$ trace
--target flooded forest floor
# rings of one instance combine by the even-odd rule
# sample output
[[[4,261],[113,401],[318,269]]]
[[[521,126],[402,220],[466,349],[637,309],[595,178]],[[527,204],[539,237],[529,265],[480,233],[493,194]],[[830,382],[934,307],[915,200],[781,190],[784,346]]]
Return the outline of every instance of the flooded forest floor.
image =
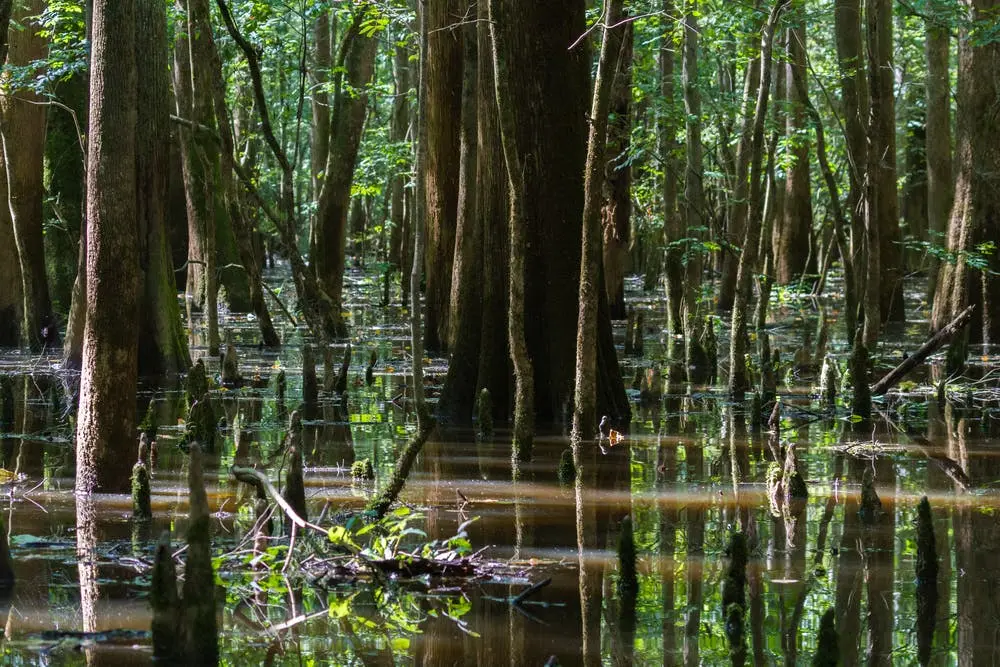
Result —
[[[193,358],[204,357],[220,422],[219,442],[205,462],[220,602],[219,643],[223,664],[347,664],[370,665],[717,664],[733,660],[722,597],[730,534],[740,526],[748,538],[744,651],[748,664],[801,664],[814,660],[822,615],[834,609],[841,664],[1000,664],[1000,491],[1000,356],[976,346],[964,378],[952,379],[939,397],[943,351],[876,403],[875,426],[863,433],[853,428],[848,401],[841,396],[831,411],[818,401],[815,343],[821,318],[831,327],[827,350],[844,370],[848,350],[836,298],[810,299],[779,291],[773,300],[769,330],[786,363],[779,377],[780,421],[755,433],[720,385],[694,386],[668,381],[659,400],[641,400],[638,382],[629,390],[634,418],[623,440],[609,447],[585,442],[592,465],[577,481],[560,480],[559,461],[570,445],[568,435],[539,436],[530,462],[513,479],[509,431],[481,440],[470,430],[438,428],[426,444],[402,494],[398,543],[418,545],[463,534],[471,551],[497,567],[473,577],[421,576],[408,581],[354,576],[317,576],[311,563],[288,559],[286,537],[254,545],[254,492],[230,476],[230,466],[260,463],[279,481],[286,424],[274,390],[275,376],[285,371],[289,409],[301,400],[303,334],[284,321],[282,349],[261,349],[255,321],[226,313],[219,321],[239,351],[243,388],[222,389],[220,360],[206,356],[201,319],[189,321]],[[91,508],[78,507],[74,495],[73,396],[78,379],[60,370],[58,353],[31,356],[4,349],[0,352],[2,521],[9,534],[17,586],[2,609],[4,661],[9,664],[142,664],[152,662],[150,588],[155,541],[169,528],[180,551],[188,517],[183,386],[141,386],[137,414],[153,416],[157,453],[152,473],[152,523],[135,523],[129,496],[98,496]],[[386,483],[416,424],[409,397],[409,328],[399,304],[381,307],[381,279],[358,273],[349,278],[352,356],[344,400],[322,391],[318,413],[304,422],[305,487],[309,515],[325,525],[363,505]],[[650,368],[665,375],[669,365],[664,300],[629,281],[628,304],[644,313],[641,356],[624,354],[625,322],[614,323],[620,361],[627,384]],[[887,331],[876,356],[876,379],[926,339],[928,314],[915,289],[910,292],[907,326]],[[632,516],[639,583],[634,627],[621,609],[617,548],[622,518]],[[931,607],[916,575],[918,502],[929,497],[938,567]],[[809,496],[799,502],[782,502],[768,487],[793,449]],[[447,359],[432,359],[425,369],[427,394],[432,403],[445,376]],[[318,352],[317,373],[338,369],[345,345]],[[881,501],[875,515],[861,511],[865,476]],[[369,459],[375,481],[355,479],[351,465]],[[510,599],[548,577],[552,583],[517,605]],[[727,358],[727,326],[719,326],[721,360]],[[373,350],[378,358],[369,384],[364,369]]]

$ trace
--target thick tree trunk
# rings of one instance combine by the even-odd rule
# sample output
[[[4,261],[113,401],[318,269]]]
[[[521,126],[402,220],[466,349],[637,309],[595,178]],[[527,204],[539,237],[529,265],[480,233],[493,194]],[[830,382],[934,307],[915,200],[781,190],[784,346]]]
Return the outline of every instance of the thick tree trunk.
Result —
[[[0,150],[0,347],[14,347],[19,344],[23,302],[21,277],[13,226],[7,201],[7,186],[6,171],[3,154]],[[6,31],[0,23],[0,31],[5,35]]]
[[[778,215],[773,235],[773,251],[775,275],[778,284],[788,284],[796,280],[807,270],[812,222],[812,209],[810,175],[810,152],[804,100],[798,89],[806,90],[807,73],[806,68],[806,30],[803,0],[793,0],[790,10],[793,25],[788,29],[788,61],[786,77],[787,92],[790,108],[786,118],[786,135],[791,144],[790,150],[792,161],[786,172],[784,207]]]
[[[427,218],[425,267],[426,283],[426,347],[432,352],[443,351],[447,345],[450,289],[451,284],[459,197],[463,62],[462,31],[456,24],[462,20],[466,4],[457,0],[437,0],[425,4],[429,29],[425,87],[421,93],[425,98],[428,131],[427,170],[424,174]]]
[[[403,285],[403,293],[408,292],[406,280],[409,266],[405,231],[406,223],[406,188],[408,177],[409,163],[405,168],[401,168],[390,178],[390,215],[391,225],[389,263],[404,276]],[[406,140],[410,129],[410,109],[409,92],[412,86],[411,81],[409,60],[411,53],[404,45],[396,44],[393,58],[394,90],[389,135],[389,141],[394,145],[399,145]]]
[[[926,84],[926,129],[927,205],[929,239],[932,244],[943,244],[951,209],[953,192],[951,142],[949,65],[950,51],[950,27],[942,15],[944,0],[936,0],[927,6],[932,15],[927,21],[926,51],[927,67]],[[932,256],[930,261],[927,297],[932,300],[935,294],[939,270],[939,262]]]
[[[360,10],[344,38],[338,65],[343,71],[342,80],[338,82],[334,95],[328,152],[322,187],[317,196],[317,254],[312,259],[316,267],[316,273],[325,291],[334,301],[335,312],[339,322],[338,333],[342,336],[346,334],[344,323],[340,321],[346,252],[347,228],[351,186],[367,112],[368,98],[367,87],[373,76],[378,42],[374,37],[360,34],[365,14]]]
[[[7,180],[7,201],[13,225],[22,282],[22,339],[34,353],[40,351],[45,344],[57,339],[45,268],[43,232],[43,163],[47,110],[38,96],[26,89],[0,97],[0,122]],[[22,66],[46,57],[47,45],[36,22],[44,7],[42,0],[32,0],[17,4],[12,18],[23,28],[9,32],[8,64]]]
[[[486,0],[479,1],[478,43],[478,129],[476,214],[483,231],[482,244],[482,318],[477,380],[475,396],[485,387],[492,397],[494,421],[507,421],[511,414],[511,381],[513,374],[508,335],[509,260],[509,191],[501,140],[493,59],[493,43],[488,19],[489,13]]]
[[[933,329],[938,329],[972,303],[980,306],[970,328],[969,339],[990,344],[1000,343],[1000,259],[995,248],[986,258],[986,270],[971,268],[967,258],[983,243],[996,243],[1000,236],[1000,147],[995,140],[1000,128],[1000,120],[994,110],[1000,89],[996,74],[1000,69],[1000,43],[978,43],[964,30],[959,40],[959,61],[956,165],[958,172],[948,234],[948,249],[955,257],[955,263],[942,263],[931,320]],[[966,0],[964,4],[973,26],[993,15],[1000,7],[998,0]]]
[[[142,0],[136,4],[135,65],[139,84],[136,98],[135,155],[136,213],[138,225],[139,263],[143,272],[139,316],[138,372],[144,375],[176,374],[185,371],[189,364],[187,341],[181,321],[165,219],[167,196],[170,129],[169,124],[169,83],[166,9],[161,0]]]
[[[325,168],[329,150],[330,128],[330,104],[327,89],[332,59],[331,46],[330,13],[322,9],[316,19],[313,29],[313,61],[310,70],[313,89],[311,100],[312,119],[311,132],[310,174],[314,193],[319,193],[323,184],[322,174]]]
[[[484,288],[482,272],[483,260],[483,223],[479,217],[477,176],[478,170],[478,48],[475,24],[463,27],[464,69],[463,75],[459,197],[457,226],[450,300],[452,309],[449,318],[451,329],[448,340],[448,348],[451,352],[447,375],[438,406],[438,412],[458,422],[467,423],[471,420],[476,393],[482,319],[482,300]]]
[[[855,293],[860,297],[866,293],[865,287],[870,281],[863,281],[861,277],[867,273],[868,263],[866,248],[868,159],[867,138],[869,115],[868,89],[865,80],[865,63],[861,33],[861,0],[835,0],[835,32],[842,94],[850,188],[847,201],[851,224],[851,253],[856,279]],[[849,332],[848,339],[853,340],[853,332]]]
[[[632,126],[632,105],[633,23],[629,22],[611,32],[611,60],[614,70],[607,135],[606,164],[602,167],[604,174],[604,189],[602,219],[604,286],[612,319],[625,319],[624,278],[629,266],[628,248],[630,244],[632,208],[631,195],[632,171],[629,151]]]
[[[584,175],[584,197],[581,251],[579,301],[577,325],[575,383],[575,406],[573,424],[573,439],[579,442],[592,437],[597,428],[596,405],[596,384],[598,317],[598,292],[603,286],[598,283],[601,260],[601,209],[608,135],[608,114],[616,78],[616,65],[624,40],[631,37],[631,31],[619,27],[619,35],[614,35],[610,26],[617,24],[622,14],[623,0],[605,0],[603,15],[603,36],[590,113],[590,126]]]
[[[748,384],[744,357],[747,343],[747,323],[752,282],[751,278],[757,271],[758,255],[763,214],[762,177],[764,120],[767,114],[772,68],[772,50],[776,25],[781,15],[788,5],[789,0],[777,0],[764,27],[761,42],[761,76],[751,138],[750,179],[750,210],[738,270],[737,284],[731,322],[729,393],[735,400],[743,400]]]
[[[871,120],[869,136],[869,163],[872,197],[869,203],[873,212],[872,226],[878,231],[878,253],[870,252],[869,263],[870,275],[879,275],[879,317],[866,313],[866,331],[869,321],[876,328],[880,322],[901,322],[905,320],[903,297],[902,237],[899,225],[899,212],[896,177],[895,104],[894,88],[892,0],[865,0],[865,14],[867,29],[868,70]],[[866,345],[872,340],[866,334]],[[877,254],[877,264],[871,257]]]
[[[122,324],[136,322],[139,278],[136,202],[135,143],[137,78],[135,60],[135,5],[111,0],[94,0],[88,145],[87,250],[87,309],[83,353],[83,365],[77,433],[77,492],[120,491],[127,489],[135,438],[137,355],[137,327]]]
[[[554,424],[564,420],[572,408],[574,349],[578,301],[584,165],[586,149],[586,107],[589,94],[589,59],[584,48],[567,48],[585,32],[584,5],[577,0],[559,0],[543,3],[525,0],[498,0],[490,4],[497,65],[497,84],[505,155],[511,187],[512,222],[524,221],[526,237],[511,229],[511,330],[518,331],[517,319],[525,324],[526,350],[534,371],[534,404],[538,422]],[[624,389],[614,378],[614,363],[603,367],[598,374],[598,396],[624,394]],[[511,343],[519,382],[523,367],[513,337]],[[599,401],[598,412],[607,407],[609,416],[618,417],[619,404],[604,405]],[[524,285],[524,308],[519,308],[516,287]],[[608,346],[608,338],[601,337],[600,346]],[[548,100],[561,100],[559,105],[548,104]],[[599,324],[608,316],[598,313]],[[521,249],[528,255],[517,256]]]

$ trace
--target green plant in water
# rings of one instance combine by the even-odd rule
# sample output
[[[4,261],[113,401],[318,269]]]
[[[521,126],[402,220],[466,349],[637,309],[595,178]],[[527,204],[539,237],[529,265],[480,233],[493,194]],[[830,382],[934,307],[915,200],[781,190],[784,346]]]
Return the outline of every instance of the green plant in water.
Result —
[[[373,466],[369,458],[364,458],[353,463],[351,467],[351,472],[352,478],[356,481],[371,481],[375,479],[375,474]]]

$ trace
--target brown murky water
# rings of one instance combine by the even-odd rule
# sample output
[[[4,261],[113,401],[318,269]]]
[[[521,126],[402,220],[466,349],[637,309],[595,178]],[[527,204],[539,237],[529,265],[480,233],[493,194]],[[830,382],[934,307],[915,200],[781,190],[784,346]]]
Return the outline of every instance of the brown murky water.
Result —
[[[233,461],[271,461],[283,438],[272,391],[265,389],[216,392],[229,424],[242,412],[240,443],[227,426],[221,452],[208,465],[216,554],[231,554],[220,572],[220,642],[224,664],[496,665],[591,664],[718,664],[731,662],[720,592],[730,531],[742,527],[750,538],[745,635],[750,665],[811,663],[822,613],[836,610],[841,664],[917,664],[918,643],[931,641],[931,664],[1000,665],[1000,453],[1000,407],[989,372],[996,358],[978,359],[984,382],[939,406],[928,389],[880,404],[881,417],[870,432],[853,433],[845,407],[826,415],[810,397],[809,380],[779,387],[786,408],[777,440],[748,432],[745,418],[717,390],[671,385],[661,404],[638,410],[626,441],[609,449],[585,443],[578,482],[562,486],[556,468],[569,439],[556,435],[542,437],[515,482],[507,434],[480,443],[466,431],[440,431],[427,445],[402,496],[429,539],[450,537],[466,520],[473,549],[506,567],[473,582],[422,579],[411,582],[318,582],[231,566],[250,550],[244,538],[253,521],[251,493],[228,477]],[[17,583],[2,611],[4,664],[142,664],[152,662],[148,593],[153,546],[162,531],[170,528],[180,549],[187,517],[186,458],[179,448],[182,391],[145,386],[139,412],[152,400],[159,425],[152,526],[133,526],[130,499],[111,495],[78,502],[73,493],[73,456],[66,388],[73,380],[59,377],[54,357],[30,358],[6,352],[0,358],[5,396],[0,420],[2,467],[18,476],[2,487],[3,522],[11,538]],[[346,406],[324,404],[322,421],[307,423],[305,448],[310,515],[325,517],[363,506],[373,489],[353,483],[348,469],[356,459],[372,458],[380,480],[386,480],[414,425],[406,398],[405,329],[392,311],[365,307],[363,288],[356,305],[355,375],[359,377],[369,348],[379,349],[375,385],[353,384]],[[931,502],[940,568],[932,622],[918,634],[915,569],[917,503],[926,494]],[[773,448],[795,443],[809,488],[808,502],[772,515],[765,486]],[[252,324],[231,319],[246,377],[287,369],[290,405],[296,402],[301,361],[295,343],[276,353],[257,352]],[[616,547],[622,517],[631,514],[635,528],[640,586],[635,627],[621,618]],[[646,357],[622,361],[626,378],[637,368],[664,362],[661,302],[634,298],[647,312]],[[774,338],[791,350],[816,317],[816,305],[803,302],[780,309]],[[883,513],[871,526],[858,513],[864,471],[872,470]],[[885,349],[888,362],[923,336],[920,323],[895,334]],[[510,605],[510,598],[548,576],[553,581],[521,606]],[[429,374],[440,382],[444,363],[435,359]]]

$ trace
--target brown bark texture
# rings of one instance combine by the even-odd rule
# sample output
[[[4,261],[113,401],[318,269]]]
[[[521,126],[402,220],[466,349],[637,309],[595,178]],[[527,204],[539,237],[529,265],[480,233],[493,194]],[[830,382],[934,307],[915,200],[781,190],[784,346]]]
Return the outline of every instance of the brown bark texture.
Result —
[[[121,325],[137,321],[139,279],[136,210],[135,135],[136,121],[135,6],[115,0],[94,0],[88,145],[87,240],[87,311],[84,338],[82,375],[77,432],[77,492],[120,491],[128,488],[132,457],[125,454],[134,448],[137,374],[137,327]]]
[[[0,124],[7,181],[7,199],[3,204],[8,205],[13,227],[22,283],[21,338],[34,353],[40,351],[45,344],[57,339],[45,268],[43,225],[43,199],[44,195],[43,168],[47,110],[39,96],[31,91],[19,90],[0,97]],[[32,0],[15,4],[12,19],[24,28],[9,31],[7,61],[12,65],[24,66],[47,55],[47,44],[37,20],[45,5],[42,0]]]
[[[317,196],[316,232],[317,250],[314,259],[317,276],[324,289],[333,301],[338,321],[341,316],[342,297],[351,185],[367,112],[368,100],[367,87],[374,73],[377,40],[372,36],[361,35],[361,26],[366,14],[359,10],[343,41],[338,67],[343,68],[343,73],[336,82],[327,157],[322,187]],[[340,321],[338,333],[344,334],[344,325]]]
[[[810,150],[804,98],[800,93],[800,80],[804,85],[807,79],[806,60],[806,30],[803,0],[794,0],[789,11],[791,25],[788,30],[786,86],[790,110],[786,117],[786,135],[791,144],[792,162],[786,173],[784,207],[778,216],[773,232],[773,250],[775,277],[779,284],[788,284],[798,279],[807,269],[812,221],[812,210],[810,172]]]
[[[14,347],[18,345],[20,338],[21,311],[23,306],[22,285],[13,225],[8,206],[4,205],[7,199],[6,169],[3,163],[3,154],[0,150],[0,347]]]
[[[676,22],[671,20],[670,29],[665,36],[658,53],[661,95],[665,102],[665,108],[661,110],[658,123],[659,149],[664,161],[663,194],[663,240],[667,246],[665,253],[664,274],[668,313],[668,332],[675,337],[682,334],[683,274],[680,252],[669,245],[684,236],[678,209],[678,180],[680,165],[676,155],[677,146],[676,135],[679,124],[678,119],[679,112],[675,97],[675,62],[677,57]],[[663,0],[662,8],[663,16],[673,17],[674,0]]]
[[[605,276],[604,287],[612,319],[625,319],[624,279],[629,267],[629,248],[631,241],[632,203],[631,199],[632,171],[629,152],[632,123],[632,71],[634,31],[632,22],[627,22],[611,32],[612,62],[616,64],[613,78],[605,155],[602,221],[603,263]]]
[[[1000,95],[1000,81],[996,78],[1000,68],[1000,44],[994,41],[984,43],[976,41],[977,34],[1000,7],[998,0],[969,0],[964,3],[972,28],[963,30],[959,40],[959,56],[957,121],[956,182],[948,233],[948,248],[954,262],[942,263],[931,320],[932,328],[939,328],[970,304],[977,304],[979,309],[970,329],[970,340],[994,344],[1000,342],[1000,258],[996,247],[1000,238],[1000,147],[996,140],[1000,127],[1000,119],[995,112],[996,101]],[[969,258],[977,254],[987,270],[971,267]],[[993,244],[992,252],[982,244]]]
[[[462,30],[457,24],[462,21],[466,3],[455,0],[433,0],[425,5],[426,17],[429,27],[425,84],[422,90],[427,118],[427,169],[423,176],[425,180],[426,218],[425,290],[426,312],[425,342],[429,351],[443,351],[447,344],[450,291],[458,213],[462,111],[463,50]]]
[[[928,5],[931,14],[927,21],[927,31],[925,51],[927,63],[926,90],[926,129],[927,207],[929,242],[943,245],[952,203],[953,189],[951,120],[951,93],[949,80],[950,28],[939,13],[943,8],[943,0],[935,0]],[[939,271],[939,263],[932,259],[929,269],[928,297],[934,298]]]

